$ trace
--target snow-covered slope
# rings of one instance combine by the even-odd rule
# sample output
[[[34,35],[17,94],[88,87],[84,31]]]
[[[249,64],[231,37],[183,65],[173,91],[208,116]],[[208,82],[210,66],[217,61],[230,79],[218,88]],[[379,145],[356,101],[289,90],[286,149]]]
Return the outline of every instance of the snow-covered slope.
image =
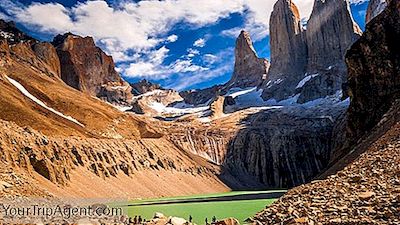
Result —
[[[49,107],[43,102],[34,96],[25,89],[20,83],[13,79],[7,76],[6,77],[12,85],[13,85],[24,95],[30,99],[37,104],[46,109],[61,117],[77,124],[80,126],[84,127],[84,125],[77,120],[70,116],[67,116],[60,112],[50,107]]]

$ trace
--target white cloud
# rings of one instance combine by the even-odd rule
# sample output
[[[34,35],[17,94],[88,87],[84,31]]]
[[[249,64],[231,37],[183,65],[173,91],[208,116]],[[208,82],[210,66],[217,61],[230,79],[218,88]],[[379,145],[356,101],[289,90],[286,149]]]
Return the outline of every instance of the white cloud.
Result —
[[[154,77],[162,79],[166,78],[177,71],[206,72],[210,75],[216,73],[195,63],[190,59],[199,53],[189,51],[187,57],[164,66],[165,59],[170,51],[165,47],[159,47],[160,45],[178,41],[177,34],[168,35],[177,23],[183,22],[187,25],[196,28],[214,24],[223,18],[227,18],[233,13],[241,13],[245,19],[244,25],[221,33],[235,37],[239,35],[241,28],[249,31],[255,42],[267,36],[269,31],[269,18],[276,0],[202,0],[200,5],[198,0],[150,0],[137,2],[122,0],[112,6],[103,0],[82,1],[69,8],[57,3],[36,3],[26,6],[15,0],[1,0],[1,8],[4,12],[0,17],[9,17],[26,25],[37,32],[43,32],[55,34],[67,32],[71,32],[84,36],[92,36],[105,52],[113,56],[115,61],[123,64],[118,68],[125,75],[135,77]],[[302,18],[309,18],[314,0],[292,0],[298,5]],[[219,59],[205,54],[201,59],[207,64],[221,63]],[[199,39],[194,43],[194,47],[205,47],[207,36]],[[350,0],[354,3],[359,3],[367,0]]]
[[[190,48],[188,49],[187,50],[188,54],[187,57],[191,58],[195,56],[200,54],[199,50],[191,48]]]
[[[178,36],[174,34],[172,35],[171,35],[167,37],[167,41],[171,43],[174,42],[176,42],[178,40]]]
[[[197,40],[196,40],[193,45],[193,46],[202,48],[203,47],[205,46],[206,40],[202,38],[201,38]]]

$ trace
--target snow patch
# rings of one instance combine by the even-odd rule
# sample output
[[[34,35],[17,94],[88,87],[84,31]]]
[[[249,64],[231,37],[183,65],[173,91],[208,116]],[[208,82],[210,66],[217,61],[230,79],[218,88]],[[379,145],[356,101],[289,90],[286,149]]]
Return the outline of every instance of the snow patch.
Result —
[[[309,75],[304,78],[300,81],[296,87],[296,89],[301,88],[309,81],[313,78],[319,75],[318,73],[316,74]]]
[[[20,83],[13,79],[7,76],[6,77],[12,85],[13,85],[24,95],[30,99],[37,104],[46,109],[61,117],[77,124],[80,126],[85,127],[84,125],[77,120],[70,116],[67,116],[60,112],[52,108],[47,106],[45,103],[38,99],[26,90]]]

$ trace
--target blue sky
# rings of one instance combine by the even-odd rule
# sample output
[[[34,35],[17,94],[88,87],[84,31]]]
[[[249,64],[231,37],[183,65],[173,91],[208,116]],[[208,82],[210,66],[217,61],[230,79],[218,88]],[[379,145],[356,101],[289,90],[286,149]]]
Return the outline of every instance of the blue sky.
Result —
[[[207,87],[228,81],[232,73],[234,61],[234,48],[235,40],[241,29],[249,31],[252,37],[255,48],[259,56],[269,58],[269,17],[275,0],[153,0],[143,1],[121,0],[79,0],[0,0],[0,18],[16,21],[20,28],[39,40],[50,41],[57,34],[70,31],[83,36],[92,36],[103,50],[112,55],[122,76],[128,81],[133,82],[144,78],[160,84],[165,87],[181,90]],[[351,9],[355,20],[363,30],[367,1],[359,0],[352,0]],[[306,20],[311,12],[313,0],[292,0],[298,5],[302,17]]]

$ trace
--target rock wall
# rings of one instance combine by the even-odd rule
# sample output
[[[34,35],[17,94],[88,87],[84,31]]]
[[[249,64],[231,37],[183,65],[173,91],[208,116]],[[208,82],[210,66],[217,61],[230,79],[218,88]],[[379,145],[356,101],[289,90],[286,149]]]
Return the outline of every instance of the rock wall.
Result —
[[[235,62],[234,71],[232,77],[229,82],[225,85],[226,88],[237,87],[241,87],[241,88],[258,86],[266,79],[269,68],[269,63],[267,59],[262,58],[258,58],[257,54],[253,46],[249,33],[242,30],[236,41],[235,50]]]
[[[378,15],[385,9],[387,5],[387,1],[385,0],[370,0],[368,6],[366,14],[366,23],[368,23],[374,18]]]
[[[361,30],[354,22],[349,10],[350,6],[348,1],[338,0],[315,0],[313,10],[307,25],[306,38],[307,36],[308,62],[308,72],[313,73],[322,69],[326,69],[330,66],[344,67],[344,57],[347,50],[361,35]]]
[[[348,66],[349,77],[348,81],[349,91],[351,102],[348,113],[348,129],[350,138],[355,140],[366,134],[381,120],[383,115],[388,111],[394,101],[399,98],[400,80],[400,47],[397,42],[400,40],[400,3],[397,1],[392,1],[389,7],[369,23],[363,36],[351,47],[346,56],[346,62]]]
[[[284,108],[280,109],[270,110],[249,116],[244,121],[247,125],[239,131],[230,142],[224,165],[234,176],[247,180],[254,179],[262,183],[269,188],[287,188],[308,182],[328,165],[331,148],[331,139],[334,122],[339,114],[346,109],[344,107],[339,107],[323,112],[318,112],[318,109]]]
[[[303,103],[320,98],[336,94],[336,92],[342,89],[342,85],[346,79],[346,70],[344,62],[344,56],[348,48],[360,35],[361,31],[352,18],[349,8],[349,2],[346,0],[326,0],[328,1],[315,0],[313,10],[307,25],[307,30],[303,30],[300,20],[300,16],[296,7],[292,1],[286,0],[280,0],[275,4],[273,13],[271,15],[270,25],[271,65],[267,80],[263,83],[263,92],[262,97],[266,100],[270,99],[281,100],[299,94],[298,103]]]
[[[129,102],[132,96],[131,93],[131,88],[129,84],[123,80],[115,70],[115,66],[112,57],[107,55],[99,48],[95,44],[93,38],[89,37],[85,37],[85,38],[68,33],[63,35],[59,35],[54,38],[53,43],[57,50],[61,65],[61,79],[70,86],[76,89],[104,99],[110,102],[114,102],[121,104],[125,102]],[[108,93],[114,90],[116,90],[116,93]]]

